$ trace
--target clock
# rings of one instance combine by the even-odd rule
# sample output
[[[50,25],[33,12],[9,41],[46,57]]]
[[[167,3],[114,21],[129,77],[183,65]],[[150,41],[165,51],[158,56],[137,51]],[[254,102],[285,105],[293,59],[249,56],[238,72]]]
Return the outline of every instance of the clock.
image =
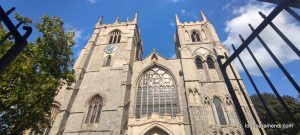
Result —
[[[110,54],[115,52],[117,48],[117,46],[115,45],[110,44],[105,48],[104,52],[105,50],[105,53]]]

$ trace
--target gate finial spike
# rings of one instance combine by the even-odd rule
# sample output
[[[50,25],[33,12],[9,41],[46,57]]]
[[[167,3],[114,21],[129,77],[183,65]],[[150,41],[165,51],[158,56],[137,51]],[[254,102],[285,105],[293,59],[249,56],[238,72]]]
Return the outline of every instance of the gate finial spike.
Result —
[[[202,21],[207,22],[207,19],[204,13],[203,12],[203,11],[200,12],[202,20]]]

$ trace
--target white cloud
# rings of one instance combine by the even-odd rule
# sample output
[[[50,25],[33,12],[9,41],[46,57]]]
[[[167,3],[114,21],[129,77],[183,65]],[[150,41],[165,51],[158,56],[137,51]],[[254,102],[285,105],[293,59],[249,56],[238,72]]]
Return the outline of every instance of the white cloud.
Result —
[[[173,26],[174,28],[175,24],[174,22],[170,22],[169,24],[172,28]]]
[[[186,11],[185,9],[181,9],[180,11],[182,15],[185,15]]]
[[[98,2],[101,2],[101,0],[87,0],[88,2],[94,4]]]
[[[174,3],[180,2],[179,1],[179,0],[170,0]]]
[[[181,9],[180,12],[182,16],[185,16],[190,17],[194,19],[197,19],[197,17],[196,13],[192,11],[191,12],[189,11],[184,10],[186,9]]]
[[[271,12],[273,8],[268,4],[263,3],[258,4],[254,4],[254,2],[250,2],[245,6],[239,8],[231,12],[237,16],[226,22],[225,32],[229,33],[227,37],[223,43],[227,48],[231,48],[231,44],[238,45],[242,44],[240,39],[238,35],[240,34],[246,39],[250,35],[251,31],[248,25],[250,22],[255,29],[263,20],[257,12],[260,11],[267,15]],[[289,47],[276,33],[269,25],[266,29],[264,29],[260,35],[267,44],[272,51],[283,64],[289,63],[298,59],[297,55],[293,53],[293,52]],[[300,32],[300,26],[296,24],[295,20],[293,20],[289,14],[285,12],[281,12],[272,22],[300,49],[300,38],[298,37]],[[256,38],[250,45],[250,47],[260,63],[266,70],[271,69],[276,67],[276,63],[274,62],[266,51],[262,46]],[[245,64],[252,74],[257,75],[260,73],[252,59],[248,53],[242,53],[241,56]],[[241,69],[241,66],[238,66],[238,69]]]
[[[75,32],[74,38],[73,39],[75,43],[75,46],[73,47],[78,47],[79,43],[80,45],[80,40],[84,37],[82,36],[83,30],[81,30],[78,28],[77,28],[70,24],[66,23],[65,27],[66,31],[71,31]]]
[[[171,59],[175,59],[176,58],[176,54],[173,54],[171,57]]]

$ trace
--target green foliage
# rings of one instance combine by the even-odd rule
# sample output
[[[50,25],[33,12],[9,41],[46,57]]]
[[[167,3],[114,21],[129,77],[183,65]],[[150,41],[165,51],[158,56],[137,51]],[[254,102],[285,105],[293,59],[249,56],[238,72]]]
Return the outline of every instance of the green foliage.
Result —
[[[15,60],[11,62],[8,68],[0,77],[0,125],[1,123],[0,133],[17,135],[22,134],[25,130],[30,129],[37,130],[46,127],[49,125],[50,108],[54,97],[57,93],[60,87],[64,85],[70,85],[74,80],[74,73],[71,67],[73,62],[72,52],[71,48],[74,43],[73,40],[74,32],[65,32],[63,25],[63,21],[57,17],[50,17],[46,15],[41,17],[41,22],[32,25],[41,33],[42,36],[37,38],[34,43],[29,43],[23,51],[19,54]],[[0,57],[14,44],[10,41],[6,41],[0,48]],[[15,15],[16,19],[20,21],[24,21],[26,23],[31,23],[31,19],[25,18],[19,15]],[[4,36],[6,32],[4,29],[0,29],[0,38]]]
[[[289,118],[289,117],[277,99],[275,95],[268,93],[263,93],[262,96],[275,119],[273,120],[278,124],[293,124],[293,123]],[[253,95],[252,94],[251,99],[260,118],[262,123],[265,124],[274,124],[272,118],[268,115],[263,106],[257,95]],[[296,98],[289,96],[282,96],[283,99],[288,106],[294,116],[298,122],[299,125],[300,117],[300,105],[299,98],[300,97]],[[293,135],[300,134],[300,131],[296,129],[295,125],[294,124],[293,128],[280,128],[283,134],[288,135]],[[268,134],[273,135],[277,135],[278,133],[276,129],[266,128],[267,135]]]

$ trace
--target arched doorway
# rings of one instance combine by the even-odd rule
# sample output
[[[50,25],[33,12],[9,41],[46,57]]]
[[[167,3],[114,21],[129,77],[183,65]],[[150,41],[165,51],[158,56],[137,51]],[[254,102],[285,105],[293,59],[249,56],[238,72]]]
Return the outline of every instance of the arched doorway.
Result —
[[[170,135],[168,133],[160,128],[156,127],[155,127],[151,129],[144,134],[145,135]]]

